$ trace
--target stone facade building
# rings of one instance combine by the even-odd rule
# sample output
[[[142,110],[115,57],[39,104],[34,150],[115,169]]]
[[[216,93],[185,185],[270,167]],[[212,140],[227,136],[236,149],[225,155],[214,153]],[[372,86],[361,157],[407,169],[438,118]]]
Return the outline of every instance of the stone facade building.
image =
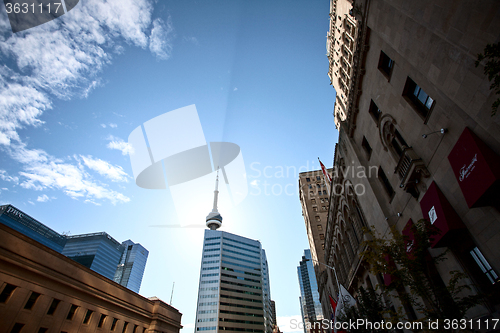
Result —
[[[155,297],[146,298],[110,280],[48,247],[3,224],[0,224],[0,333],[25,332],[54,332],[58,333],[77,332],[178,333],[181,328],[181,312]]]
[[[324,263],[335,267],[341,283],[354,294],[360,286],[368,288],[389,283],[383,276],[374,276],[359,254],[363,251],[364,228],[372,226],[382,235],[386,235],[392,225],[401,232],[409,225],[422,219],[430,220],[442,232],[432,243],[429,253],[434,257],[446,251],[446,259],[435,268],[445,284],[454,270],[465,273],[474,291],[488,295],[486,302],[468,312],[467,317],[499,316],[500,306],[500,206],[499,175],[500,165],[500,114],[492,115],[491,106],[498,96],[492,91],[484,71],[484,61],[476,68],[475,61],[486,45],[500,42],[500,3],[496,1],[463,1],[331,0],[328,41],[329,75],[337,94],[334,116],[340,134],[334,157],[334,174],[324,238]],[[337,287],[332,273],[327,269],[327,276],[318,277],[318,285],[325,318],[330,317],[331,311],[327,295],[337,295]],[[406,316],[410,319],[419,318],[417,310],[405,305]]]

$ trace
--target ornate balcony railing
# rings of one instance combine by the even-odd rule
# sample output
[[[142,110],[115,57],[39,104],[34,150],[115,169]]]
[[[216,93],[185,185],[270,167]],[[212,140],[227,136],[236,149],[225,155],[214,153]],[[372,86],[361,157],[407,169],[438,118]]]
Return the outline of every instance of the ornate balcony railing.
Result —
[[[430,174],[423,161],[415,152],[412,147],[404,147],[398,163],[394,171],[394,172],[398,174],[401,180],[400,187],[412,195],[417,198],[419,193],[417,188],[417,184],[419,183],[421,176],[426,178],[430,176]]]

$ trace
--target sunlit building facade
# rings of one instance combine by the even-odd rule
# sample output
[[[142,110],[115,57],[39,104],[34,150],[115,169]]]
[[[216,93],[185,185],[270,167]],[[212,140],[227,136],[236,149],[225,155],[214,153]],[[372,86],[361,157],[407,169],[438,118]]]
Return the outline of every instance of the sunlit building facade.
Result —
[[[323,314],[318,291],[317,281],[310,250],[306,249],[297,269],[299,283],[300,287],[301,295],[299,299],[301,307],[302,320],[304,324],[304,331],[307,333],[310,331],[306,327],[307,323],[311,324],[317,321],[321,321],[323,318]]]

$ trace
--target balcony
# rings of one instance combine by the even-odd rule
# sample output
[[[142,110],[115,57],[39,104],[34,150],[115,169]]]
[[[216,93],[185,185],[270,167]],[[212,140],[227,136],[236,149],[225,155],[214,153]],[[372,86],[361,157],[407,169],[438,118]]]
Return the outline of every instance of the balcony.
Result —
[[[404,147],[398,163],[396,167],[394,172],[398,174],[401,180],[400,187],[408,193],[410,193],[413,197],[418,198],[419,192],[417,186],[420,181],[421,176],[426,178],[430,176],[430,174],[425,165],[423,161],[415,152],[412,147]]]

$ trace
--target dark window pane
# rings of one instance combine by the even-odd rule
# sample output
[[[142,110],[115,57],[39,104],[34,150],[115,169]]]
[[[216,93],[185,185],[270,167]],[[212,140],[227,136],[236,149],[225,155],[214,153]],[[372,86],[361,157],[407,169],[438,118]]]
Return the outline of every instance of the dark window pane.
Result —
[[[7,283],[0,295],[0,303],[6,303],[12,294],[13,292],[17,287],[13,285]]]
[[[101,328],[103,326],[105,319],[107,316],[108,315],[101,314],[100,321],[99,319],[98,327]]]
[[[83,324],[88,324],[94,311],[90,310],[87,310],[85,317],[83,321]]]
[[[117,318],[113,318],[113,321],[111,327],[111,331],[114,331],[116,327],[118,320]]]
[[[69,311],[66,319],[68,320],[72,320],[75,314],[77,309],[78,309],[78,306],[73,304],[72,304],[70,309]]]
[[[53,300],[50,307],[49,308],[47,312],[47,315],[53,315],[58,306],[60,302],[61,301],[57,299],[53,299]]]
[[[26,309],[31,310],[33,307],[38,298],[39,298],[40,294],[35,292],[32,292],[29,298],[24,307],[24,309]]]
[[[22,329],[24,326],[24,324],[20,323],[15,323],[15,324],[11,331],[9,332],[12,333],[20,333]]]

